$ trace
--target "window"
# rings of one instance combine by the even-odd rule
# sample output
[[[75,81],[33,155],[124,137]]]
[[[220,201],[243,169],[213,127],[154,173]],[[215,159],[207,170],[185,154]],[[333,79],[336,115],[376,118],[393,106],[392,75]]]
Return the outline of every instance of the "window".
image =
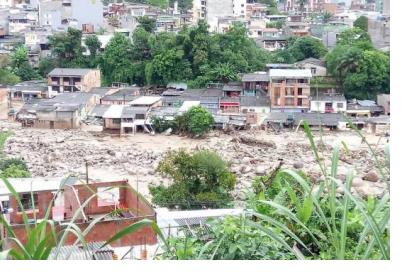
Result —
[[[113,124],[121,124],[121,119],[114,119],[112,120]]]
[[[32,193],[21,194],[21,203],[24,209],[20,209],[19,208],[20,212],[26,210],[32,210],[36,209],[37,209],[38,203],[38,194]],[[34,209],[33,209],[33,205],[34,205]],[[34,198],[34,202],[33,200]]]
[[[303,93],[303,89],[302,88],[298,88],[298,94],[300,97]]]
[[[337,103],[337,108],[342,109],[340,108],[344,108],[344,104],[342,103]]]
[[[316,74],[317,70],[317,68],[313,67],[311,69],[311,73],[314,74]]]

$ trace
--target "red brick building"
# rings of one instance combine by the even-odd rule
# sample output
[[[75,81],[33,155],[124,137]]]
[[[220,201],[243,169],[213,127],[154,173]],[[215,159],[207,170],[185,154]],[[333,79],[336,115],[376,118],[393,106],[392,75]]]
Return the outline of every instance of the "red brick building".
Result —
[[[61,229],[62,224],[73,221],[81,230],[85,230],[95,219],[100,219],[85,237],[87,242],[99,242],[107,240],[126,227],[134,223],[143,219],[148,219],[156,221],[156,213],[149,203],[128,184],[128,181],[119,181],[115,182],[94,183],[86,185],[82,184],[64,185],[62,189],[56,190],[51,188],[45,189],[33,190],[33,193],[27,192],[21,192],[20,195],[23,206],[26,210],[30,219],[34,219],[35,212],[37,220],[45,218],[50,220],[54,220],[58,228],[57,230]],[[157,235],[149,226],[138,231],[128,235],[110,245],[116,247],[139,245],[155,245],[157,242]],[[26,235],[21,212],[14,197],[10,195],[9,200],[9,208],[14,210],[9,214],[10,223],[19,240],[26,242]],[[75,235],[70,234],[65,244],[70,245],[77,241]],[[49,218],[45,217],[49,205],[52,205],[52,213]],[[2,236],[7,236],[7,232],[2,228]],[[81,210],[80,206],[86,203],[86,206]],[[34,201],[35,208],[31,210]]]

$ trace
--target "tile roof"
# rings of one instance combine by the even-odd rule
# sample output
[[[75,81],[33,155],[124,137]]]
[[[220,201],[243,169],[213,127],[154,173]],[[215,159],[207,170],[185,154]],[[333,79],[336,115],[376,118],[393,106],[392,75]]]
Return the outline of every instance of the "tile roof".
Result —
[[[268,96],[241,96],[240,99],[240,105],[246,107],[270,107],[271,104],[270,99]]]
[[[249,74],[244,74],[242,77],[242,81],[245,82],[269,82],[269,76],[267,73],[263,74],[259,73],[247,73]]]

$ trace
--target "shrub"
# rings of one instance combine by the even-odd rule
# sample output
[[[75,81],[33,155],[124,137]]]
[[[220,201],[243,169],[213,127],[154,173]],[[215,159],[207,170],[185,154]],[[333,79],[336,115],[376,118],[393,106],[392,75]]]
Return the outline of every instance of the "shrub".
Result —
[[[191,154],[183,150],[169,152],[160,163],[157,170],[163,175],[172,178],[173,182],[169,187],[159,186],[150,188],[150,192],[153,197],[153,201],[156,205],[175,207],[177,205],[182,208],[200,208],[204,206],[215,207],[222,207],[227,205],[232,199],[229,193],[234,187],[236,182],[236,178],[234,174],[230,172],[228,163],[221,159],[218,154],[207,150],[201,150]]]

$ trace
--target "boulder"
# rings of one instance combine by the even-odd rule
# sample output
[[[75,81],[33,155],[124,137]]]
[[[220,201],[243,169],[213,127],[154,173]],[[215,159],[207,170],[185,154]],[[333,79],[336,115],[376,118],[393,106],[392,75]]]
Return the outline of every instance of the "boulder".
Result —
[[[293,165],[294,168],[297,169],[302,169],[304,165],[303,164],[302,162],[295,162]]]
[[[372,182],[377,182],[379,181],[379,177],[378,173],[374,170],[369,171],[364,177],[363,175],[363,178],[364,180]]]
[[[242,165],[240,169],[241,173],[245,174],[251,172],[252,170],[252,168],[248,165],[244,165],[243,167]]]
[[[260,165],[256,167],[255,170],[255,174],[259,176],[263,176],[266,175],[267,172],[269,167],[264,165]]]

